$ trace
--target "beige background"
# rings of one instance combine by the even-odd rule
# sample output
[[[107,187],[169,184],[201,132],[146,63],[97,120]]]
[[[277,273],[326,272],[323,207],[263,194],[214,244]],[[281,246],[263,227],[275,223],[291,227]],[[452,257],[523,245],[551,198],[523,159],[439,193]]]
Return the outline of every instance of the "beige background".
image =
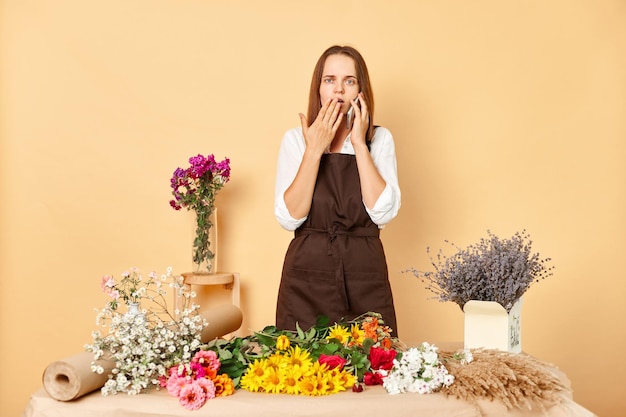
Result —
[[[526,227],[541,255],[553,257],[556,275],[534,286],[523,300],[523,350],[561,367],[572,380],[576,401],[603,417],[622,416],[626,406],[623,388],[626,303],[624,268],[626,149],[626,2],[617,0],[587,1],[440,1],[168,1],[0,0],[0,84],[1,194],[0,327],[1,348],[0,407],[2,416],[19,416],[32,392],[40,388],[43,369],[52,361],[81,352],[95,326],[95,309],[106,301],[98,288],[101,274],[119,274],[130,266],[160,271],[171,265],[179,273],[189,268],[189,217],[168,207],[170,174],[193,154],[210,153],[232,160],[232,180],[219,195],[220,270],[241,272],[245,332],[273,323],[276,296],[284,252],[291,236],[277,225],[272,213],[275,160],[283,131],[299,124],[297,113],[305,110],[310,75],[318,55],[333,43],[355,45],[367,59],[374,85],[377,108],[376,122],[390,128],[396,140],[403,206],[399,215],[383,232],[401,335],[409,343],[463,340],[463,315],[456,305],[435,302],[417,279],[400,272],[410,267],[428,268],[427,247],[439,248],[447,238],[464,247],[486,235],[487,228],[504,237]],[[222,301],[223,292],[201,295],[207,305]]]

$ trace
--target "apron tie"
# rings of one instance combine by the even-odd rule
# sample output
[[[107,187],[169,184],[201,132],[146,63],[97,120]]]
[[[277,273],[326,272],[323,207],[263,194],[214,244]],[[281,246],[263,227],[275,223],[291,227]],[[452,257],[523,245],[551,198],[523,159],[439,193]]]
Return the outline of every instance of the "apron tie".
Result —
[[[327,234],[328,238],[327,243],[327,255],[329,256],[333,255],[333,244],[338,235],[346,235],[362,237],[379,237],[380,232],[378,228],[364,227],[355,227],[351,229],[339,229],[337,223],[326,229],[310,228],[306,227],[295,230],[295,237],[304,236],[310,234]],[[345,276],[342,257],[339,257],[339,264],[335,273],[335,283],[338,291],[343,301],[346,310],[350,310],[350,305],[346,287]]]

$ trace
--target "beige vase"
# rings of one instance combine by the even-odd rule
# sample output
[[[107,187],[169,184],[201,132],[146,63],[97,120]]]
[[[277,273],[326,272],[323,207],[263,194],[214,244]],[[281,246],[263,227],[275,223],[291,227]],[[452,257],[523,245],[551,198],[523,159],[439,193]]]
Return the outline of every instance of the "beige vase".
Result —
[[[511,309],[508,313],[499,303],[491,301],[485,301],[471,300],[466,303],[463,308],[465,320],[464,325],[464,344],[465,348],[482,348],[495,349],[515,353],[520,353],[522,349],[521,320],[522,297],[516,301]]]

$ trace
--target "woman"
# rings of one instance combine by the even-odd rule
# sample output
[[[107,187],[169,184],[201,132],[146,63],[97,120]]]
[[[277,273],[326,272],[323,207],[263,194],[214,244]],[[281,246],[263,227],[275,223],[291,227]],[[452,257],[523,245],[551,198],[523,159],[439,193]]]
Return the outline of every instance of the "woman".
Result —
[[[300,114],[301,128],[290,129],[284,136],[279,153],[275,194],[275,216],[283,228],[296,232],[285,257],[277,304],[276,325],[282,329],[295,329],[296,323],[304,330],[313,326],[318,315],[328,316],[332,322],[356,317],[370,310],[382,314],[384,322],[397,333],[395,313],[384,251],[378,230],[395,217],[400,207],[401,196],[398,184],[394,141],[388,129],[373,126],[374,101],[366,64],[358,51],[348,46],[332,46],[324,52],[317,62],[312,78],[307,116]]]

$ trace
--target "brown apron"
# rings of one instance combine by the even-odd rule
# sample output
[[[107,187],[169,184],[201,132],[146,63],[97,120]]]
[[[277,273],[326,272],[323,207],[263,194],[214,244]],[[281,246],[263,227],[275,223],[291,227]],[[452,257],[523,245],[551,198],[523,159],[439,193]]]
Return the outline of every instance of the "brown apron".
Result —
[[[370,218],[363,205],[356,156],[336,153],[322,156],[310,211],[307,219],[296,231],[286,253],[278,296],[276,316],[276,326],[281,329],[295,329],[296,321],[304,331],[313,326],[318,316],[322,315],[330,317],[331,324],[342,319],[349,320],[369,311],[381,313],[386,324],[393,329],[393,335],[397,336],[395,313],[384,251],[379,236],[379,228]]]

